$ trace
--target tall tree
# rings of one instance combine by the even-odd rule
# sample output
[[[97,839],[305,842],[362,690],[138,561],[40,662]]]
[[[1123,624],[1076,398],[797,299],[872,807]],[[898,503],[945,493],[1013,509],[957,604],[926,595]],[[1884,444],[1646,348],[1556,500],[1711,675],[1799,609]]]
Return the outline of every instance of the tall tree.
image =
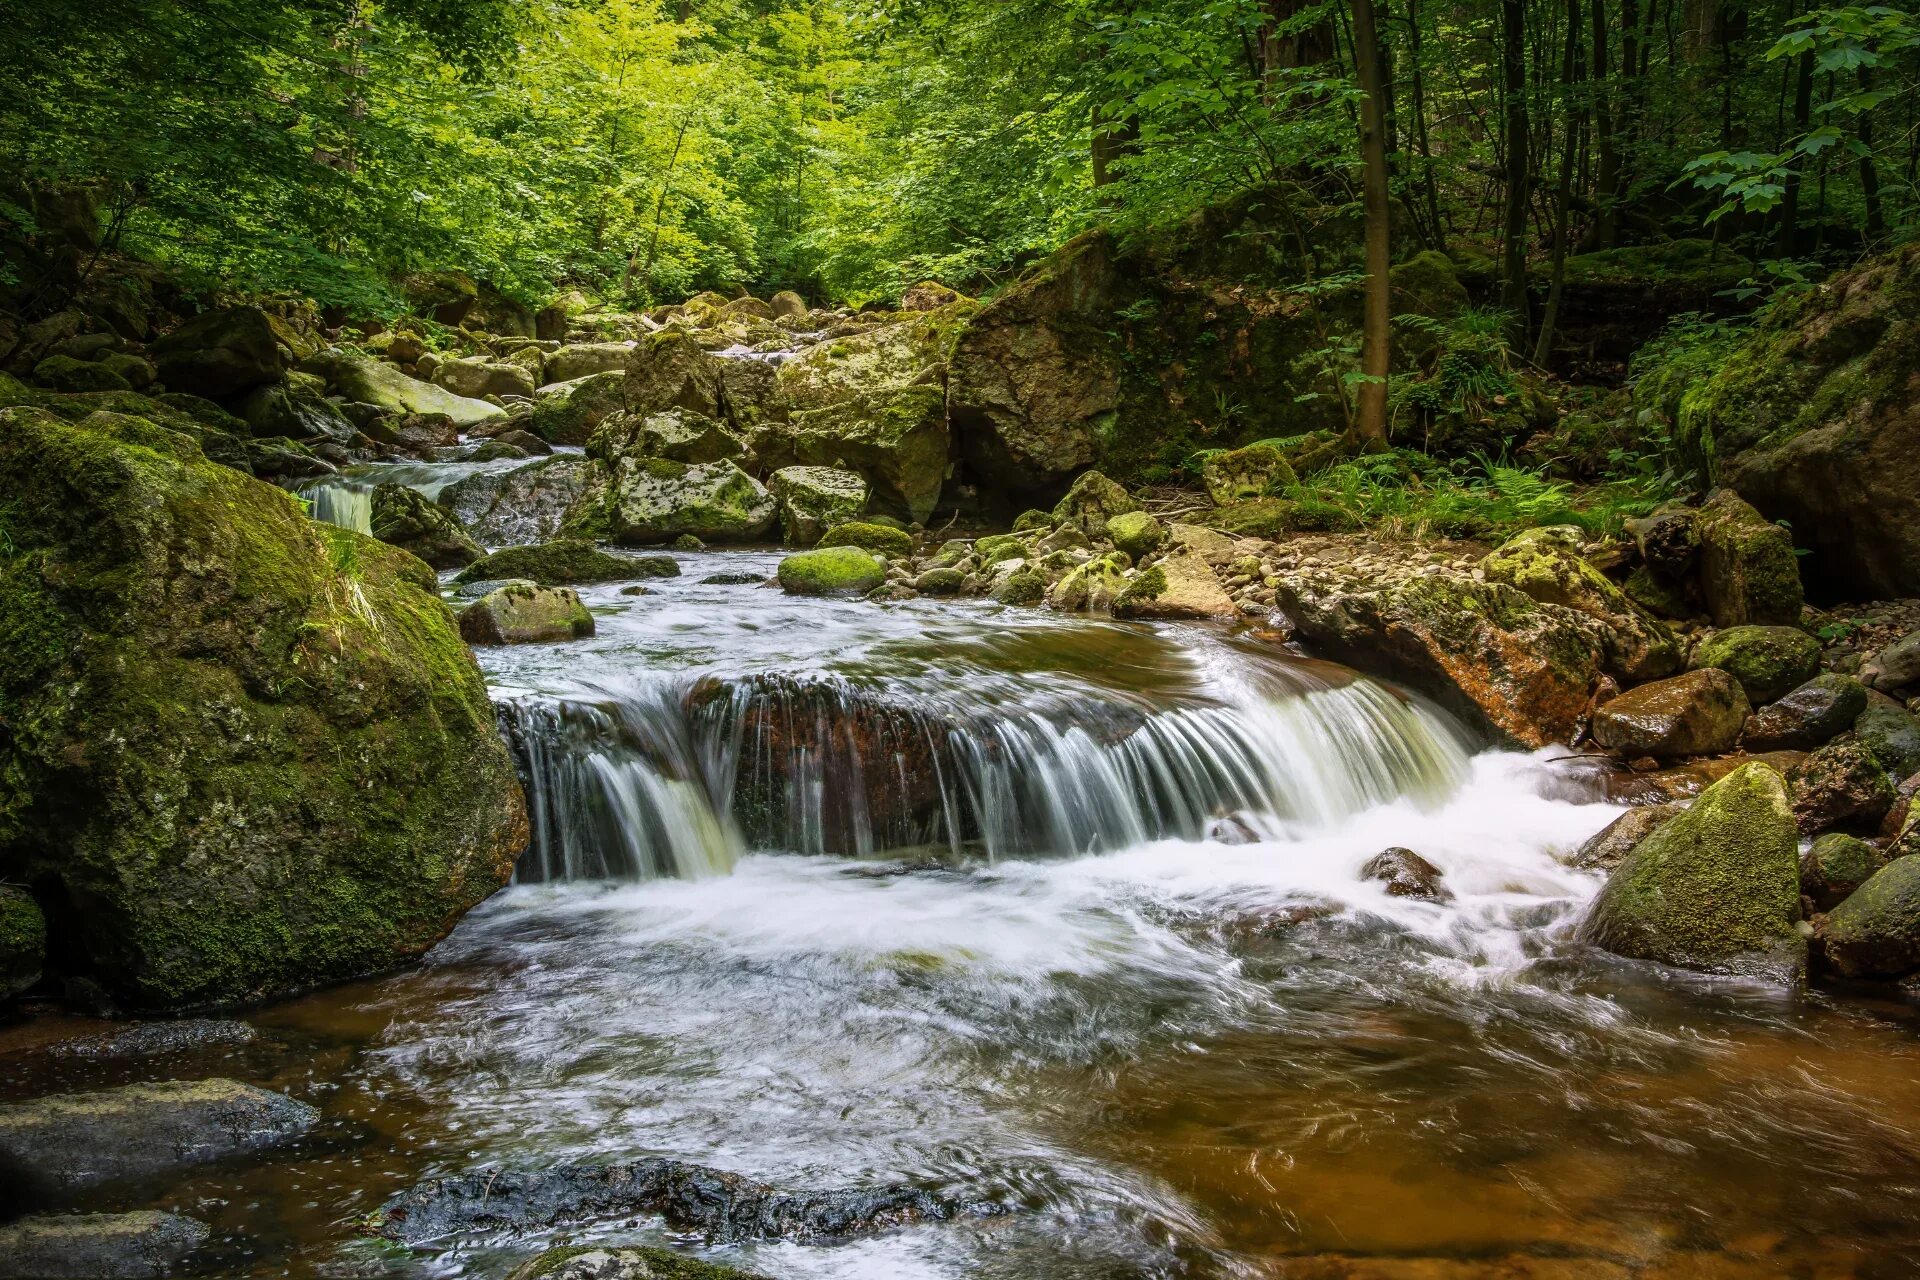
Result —
[[[1384,445],[1387,434],[1387,404],[1391,359],[1390,201],[1383,69],[1372,0],[1352,0],[1352,37],[1358,86],[1360,90],[1359,133],[1365,227],[1365,266],[1361,366],[1356,398],[1355,432],[1363,440]]]
[[[1530,179],[1529,130],[1525,52],[1526,28],[1526,0],[1502,0],[1502,45],[1501,68],[1505,194],[1502,237],[1501,306],[1510,313],[1511,339],[1516,348],[1524,342],[1527,326],[1526,238]]]

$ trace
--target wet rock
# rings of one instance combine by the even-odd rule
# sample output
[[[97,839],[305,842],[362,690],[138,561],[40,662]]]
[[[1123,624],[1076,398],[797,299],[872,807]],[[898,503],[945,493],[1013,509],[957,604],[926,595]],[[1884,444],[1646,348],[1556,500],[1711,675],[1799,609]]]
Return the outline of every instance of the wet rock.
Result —
[[[1040,604],[1045,598],[1048,588],[1045,576],[1033,568],[1023,566],[1000,576],[994,583],[988,593],[992,599],[1001,604],[1026,606]]]
[[[741,458],[746,449],[738,436],[724,422],[679,407],[649,414],[623,414],[607,420],[588,443],[588,455],[611,462],[623,454],[691,464],[706,464]]]
[[[278,1145],[304,1134],[318,1120],[318,1112],[303,1102],[232,1080],[215,1079],[130,1085],[92,1093],[57,1095],[0,1106],[0,1182],[42,1190],[123,1181]]]
[[[210,1228],[199,1221],[170,1213],[144,1211],[118,1214],[82,1214],[30,1217],[0,1228],[0,1280],[141,1280],[174,1274],[176,1264],[210,1239]]]
[[[1112,517],[1139,510],[1141,505],[1124,487],[1097,471],[1087,471],[1078,476],[1068,491],[1051,510],[1054,523],[1071,522],[1090,537],[1103,535],[1108,521]]]
[[[233,1019],[189,1019],[143,1022],[119,1029],[57,1042],[48,1049],[50,1056],[95,1061],[116,1060],[248,1045],[259,1039],[259,1033],[250,1025]]]
[[[534,409],[526,423],[530,430],[543,440],[562,445],[586,445],[607,419],[626,410],[625,373],[617,369],[548,384],[534,392]]]
[[[898,558],[910,555],[913,549],[913,538],[905,532],[876,523],[864,521],[855,521],[837,525],[826,533],[819,542],[820,547],[859,547],[887,558]]]
[[[439,386],[410,377],[385,362],[337,353],[318,356],[308,366],[325,378],[330,386],[348,401],[376,405],[390,413],[405,415],[422,414],[445,415],[459,431],[506,418],[506,410],[486,401],[459,396]]]
[[[1444,884],[1441,870],[1413,851],[1402,847],[1390,847],[1367,861],[1361,868],[1361,878],[1384,882],[1388,896],[1415,898],[1435,902],[1451,901],[1454,895]]]
[[[1920,718],[1895,706],[1874,703],[1854,721],[1854,733],[1887,771],[1896,778],[1905,778],[1920,770]]]
[[[1764,751],[1787,748],[1809,750],[1821,745],[1849,729],[1867,705],[1867,690],[1857,679],[1834,673],[1822,673],[1752,714],[1742,734],[1742,745],[1749,750]]]
[[[903,314],[896,319],[855,332],[833,337],[803,350],[781,364],[776,373],[777,394],[797,413],[825,408],[860,397],[912,386],[937,386],[955,330],[974,307],[964,302],[927,312]]]
[[[634,1247],[563,1246],[543,1253],[512,1274],[508,1280],[765,1280],[760,1275],[697,1260],[665,1249]]]
[[[1115,617],[1165,619],[1230,617],[1238,615],[1236,607],[1211,567],[1201,558],[1190,553],[1177,553],[1164,557],[1136,574],[1112,604],[1111,609]]]
[[[1859,740],[1843,740],[1821,747],[1788,775],[1792,805],[1801,835],[1808,837],[1840,826],[1871,831],[1897,799],[1894,783],[1872,754]]]
[[[576,381],[590,376],[612,372],[624,372],[636,345],[631,342],[564,344],[547,355],[544,364],[546,382],[543,388]]]
[[[1592,733],[1596,743],[1630,757],[1649,756],[1661,759],[1721,753],[1736,745],[1750,709],[1746,698],[1735,678],[1718,669],[1706,669],[1637,687],[1604,704],[1593,713]]]
[[[356,434],[356,427],[325,395],[319,379],[291,373],[284,381],[262,385],[245,394],[234,405],[234,412],[249,425],[256,437],[282,437],[304,441],[330,441],[342,444],[350,442]]]
[[[1105,530],[1106,537],[1120,550],[1136,561],[1159,549],[1167,538],[1166,528],[1158,519],[1143,510],[1121,513],[1108,519]]]
[[[498,645],[560,642],[592,636],[596,631],[593,617],[573,590],[562,587],[543,587],[531,581],[517,580],[504,583],[462,610],[458,616],[460,634],[472,645]]]
[[[1580,554],[1582,532],[1569,525],[1525,530],[1482,559],[1479,566],[1488,581],[1510,584],[1540,603],[1564,606],[1587,614],[1601,623],[1607,671],[1622,681],[1632,683],[1663,678],[1679,670],[1683,664],[1679,645],[1667,628],[1640,610],[1625,594]]]
[[[1800,866],[1800,890],[1816,911],[1829,911],[1852,894],[1882,867],[1883,861],[1879,851],[1863,840],[1848,834],[1834,832],[1819,836],[1802,858]]]
[[[66,355],[51,355],[34,366],[32,376],[34,381],[56,392],[69,393],[100,391],[123,391],[132,389],[132,383],[117,370],[99,361],[77,359]]]
[[[457,358],[442,360],[433,371],[432,382],[460,397],[483,400],[491,396],[511,396],[530,397],[534,395],[536,378],[519,364],[476,358]]]
[[[1646,771],[1616,771],[1605,775],[1603,782],[1606,797],[1610,802],[1634,805],[1645,805],[1690,800],[1721,779],[1747,764],[1758,761],[1785,776],[1805,760],[1806,753],[1795,751],[1775,751],[1757,754],[1694,759],[1671,768]],[[1657,766],[1658,762],[1648,758],[1645,763]]]
[[[474,473],[444,488],[439,499],[479,542],[488,545],[526,545],[548,540],[559,534],[566,512],[584,491],[588,462],[577,457],[557,456],[508,471]]]
[[[783,540],[792,545],[806,547],[814,545],[832,527],[855,520],[866,507],[869,486],[859,475],[851,471],[827,467],[793,466],[775,471],[768,481],[768,487],[778,506]]]
[[[621,556],[605,552],[583,539],[561,539],[541,544],[508,547],[477,560],[454,579],[458,584],[496,579],[524,579],[546,587],[648,578],[679,576],[680,566],[670,555]]]
[[[1049,591],[1046,602],[1054,609],[1070,612],[1109,613],[1129,586],[1123,555],[1097,557],[1067,572]]]
[[[707,352],[691,336],[674,328],[639,339],[625,367],[625,395],[628,412],[642,417],[677,408],[715,420],[727,417],[724,361]]]
[[[856,546],[839,546],[798,553],[784,558],[778,566],[777,577],[782,588],[791,595],[863,594],[885,582],[885,565],[871,554]]]
[[[922,595],[937,596],[950,596],[958,594],[964,583],[965,575],[951,567],[934,567],[924,571],[913,581],[914,589]]]
[[[388,483],[377,486],[372,493],[370,527],[374,537],[414,554],[437,570],[468,566],[485,553],[465,531],[451,511],[403,485]],[[526,575],[498,574],[503,577]]]
[[[1730,490],[1720,490],[1700,509],[1696,525],[1701,547],[1701,585],[1708,612],[1717,627],[1732,627],[1746,624],[1791,625],[1798,622],[1804,600],[1792,535],[1784,528],[1769,521]]]
[[[991,1206],[965,1203],[901,1185],[864,1190],[820,1190],[788,1193],[741,1176],[669,1158],[650,1158],[617,1165],[564,1164],[536,1172],[493,1170],[428,1180],[390,1199],[368,1222],[372,1232],[410,1245],[463,1232],[493,1230],[526,1231],[575,1221],[656,1212],[677,1230],[696,1231],[714,1243],[759,1239],[824,1240],[995,1211]]]
[[[46,929],[44,917],[39,906],[24,888],[0,884],[0,1002],[27,990],[39,981],[46,952]]]
[[[610,463],[590,460],[582,495],[568,512],[566,528],[577,536],[602,537],[624,545],[647,545],[687,534],[711,541],[750,541],[762,535],[773,522],[778,507],[766,488],[730,461],[693,465],[623,454]]]
[[[1799,917],[1798,840],[1786,787],[1779,774],[1761,763],[1747,764],[1708,788],[1687,812],[1671,819],[1639,843],[1608,879],[1579,929],[1582,940],[1617,954],[1701,971],[1793,979],[1804,969],[1805,943],[1794,927]]]
[[[1746,625],[1720,630],[1703,642],[1694,653],[1692,665],[1696,668],[1719,668],[1738,679],[1751,704],[1758,706],[1771,702],[1812,679],[1820,670],[1820,646],[1818,640],[1798,627]]]
[[[938,502],[951,462],[944,392],[939,386],[917,385],[868,392],[820,409],[795,412],[788,437],[795,460],[803,464],[839,467],[857,472],[870,482],[875,502],[913,521],[929,521]]]
[[[1897,977],[1920,967],[1920,854],[1894,858],[1817,923],[1817,937],[1825,963],[1843,976],[1860,978]]]
[[[1915,631],[1882,648],[1862,666],[1861,679],[1875,689],[1893,696],[1903,696],[1920,688],[1920,631]]]
[[[282,361],[272,324],[266,313],[255,307],[237,306],[208,311],[183,323],[151,345],[150,352],[159,376],[169,389],[218,400],[227,398],[281,378]]]
[[[1255,444],[1238,449],[1222,451],[1208,455],[1202,462],[1201,479],[1213,503],[1221,507],[1275,493],[1295,483],[1297,478],[1285,454],[1271,445]]]
[[[700,580],[702,585],[759,585],[767,580],[761,575],[749,572],[732,572],[708,575]]]
[[[1571,865],[1584,869],[1611,871],[1618,867],[1635,847],[1665,824],[1686,811],[1686,805],[1678,802],[1665,802],[1632,808],[1582,845],[1569,861]]]
[[[1626,521],[1626,532],[1632,537],[1644,563],[1658,581],[1664,584],[1679,584],[1692,578],[1698,562],[1699,542],[1696,526],[1697,513],[1691,508],[1676,506],[1662,509],[1647,517]]]

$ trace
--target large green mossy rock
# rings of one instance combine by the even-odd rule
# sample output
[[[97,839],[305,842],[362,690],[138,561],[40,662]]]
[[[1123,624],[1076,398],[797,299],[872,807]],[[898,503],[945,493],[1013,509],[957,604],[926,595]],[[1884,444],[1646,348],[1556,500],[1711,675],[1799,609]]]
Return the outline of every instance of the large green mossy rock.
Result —
[[[441,414],[451,419],[456,428],[463,431],[482,424],[506,419],[506,411],[486,401],[459,396],[435,384],[414,379],[388,363],[361,357],[338,354],[315,357],[312,366],[349,402],[371,404],[396,414]]]
[[[943,370],[956,334],[976,309],[973,303],[962,301],[924,312],[906,313],[894,320],[810,346],[779,365],[775,379],[777,397],[796,412],[824,409],[860,397],[921,384],[938,388],[938,374]]]
[[[1772,702],[1813,679],[1820,669],[1820,641],[1795,626],[1734,626],[1718,632],[1700,644],[1693,657],[1694,667],[1712,667],[1727,671],[1738,680],[1752,705],[1758,706]]]
[[[816,544],[828,529],[858,518],[865,508],[869,493],[868,483],[855,472],[829,467],[792,466],[775,471],[768,481],[768,488],[778,505],[782,539],[790,544],[804,547]]]
[[[1821,924],[1820,937],[1825,960],[1834,970],[1847,977],[1896,977],[1920,967],[1920,854],[1898,857],[1873,874],[1862,886],[1829,912]]]
[[[944,393],[939,386],[909,386],[863,394],[824,408],[793,414],[790,447],[799,463],[837,467],[857,472],[871,484],[874,501],[907,519],[925,523],[933,514],[949,469],[949,442]]]
[[[308,520],[288,493],[207,461],[189,439],[141,420],[101,414],[75,424],[29,409],[0,410],[0,417],[0,704],[0,880],[34,884],[43,901],[54,899],[52,950],[137,1007],[168,1008],[256,998],[382,970],[425,951],[472,906],[504,884],[528,835],[524,803],[478,669],[422,562],[371,538]]]
[[[560,539],[551,542],[503,548],[469,565],[454,581],[462,583],[493,580],[526,579],[543,586],[555,586],[676,576],[681,572],[677,561],[666,555],[616,555],[601,550],[586,539]]]
[[[783,559],[778,566],[777,578],[782,588],[790,594],[805,595],[863,594],[885,581],[885,565],[866,550],[853,546],[840,546],[796,553]]]
[[[1767,519],[1732,492],[1723,490],[1713,495],[1700,510],[1695,525],[1700,547],[1700,581],[1706,609],[1717,627],[1748,625],[1797,625],[1804,598],[1792,533]]]
[[[435,569],[452,569],[470,565],[485,553],[468,534],[450,509],[430,500],[415,489],[388,482],[375,487],[371,499],[370,530],[381,541],[410,552]]]
[[[1201,477],[1209,495],[1217,507],[1272,495],[1295,483],[1297,478],[1289,461],[1280,449],[1270,444],[1259,443],[1242,448],[1210,454],[1202,462]]]
[[[573,536],[602,538],[624,545],[649,545],[688,534],[706,541],[752,541],[767,531],[777,515],[777,504],[765,487],[730,461],[693,465],[624,453],[607,462],[590,459],[581,496],[568,511],[565,528]]]
[[[578,378],[541,387],[535,394],[535,406],[527,424],[533,433],[552,443],[566,445],[585,445],[606,418],[625,409],[625,373],[616,370],[585,375]]]
[[[1615,954],[1706,972],[1792,979],[1804,969],[1805,942],[1796,929],[1799,913],[1798,839],[1785,785],[1778,772],[1754,762],[1737,769],[1703,792],[1688,811],[1664,824],[1634,848],[1605,884],[1580,929],[1583,939]]]
[[[501,584],[462,610],[458,618],[461,635],[472,644],[491,646],[563,642],[592,636],[596,630],[593,616],[573,590],[565,587],[545,587],[528,580],[511,580]]]
[[[1606,627],[1606,657],[1609,672],[1625,682],[1636,683],[1668,677],[1683,666],[1682,650],[1669,629],[1636,606],[1625,593],[1580,554],[1582,534],[1571,525],[1522,530],[1479,563],[1488,581],[1510,584],[1542,603],[1563,605],[1594,617]]]
[[[913,549],[913,538],[905,532],[867,521],[852,521],[835,526],[824,535],[818,544],[822,547],[855,546],[891,558],[909,556]]]

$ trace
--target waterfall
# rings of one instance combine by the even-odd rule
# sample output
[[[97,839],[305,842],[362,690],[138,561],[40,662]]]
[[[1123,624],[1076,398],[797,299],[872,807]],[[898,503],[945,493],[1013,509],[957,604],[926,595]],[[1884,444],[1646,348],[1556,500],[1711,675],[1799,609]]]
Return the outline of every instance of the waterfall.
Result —
[[[1061,855],[1107,852],[1162,838],[1200,839],[1218,823],[1258,839],[1320,827],[1400,797],[1437,803],[1466,776],[1466,755],[1443,719],[1370,681],[1324,682],[1232,703],[1156,707],[1119,696],[972,708],[826,676],[763,677],[658,681],[631,688],[597,688],[566,696],[506,696],[498,711],[525,775],[535,834],[519,873],[522,880],[695,876],[723,871],[748,847],[832,854]]]
[[[314,519],[365,534],[371,534],[372,486],[359,484],[331,483],[301,490],[299,494],[309,502],[309,515]]]

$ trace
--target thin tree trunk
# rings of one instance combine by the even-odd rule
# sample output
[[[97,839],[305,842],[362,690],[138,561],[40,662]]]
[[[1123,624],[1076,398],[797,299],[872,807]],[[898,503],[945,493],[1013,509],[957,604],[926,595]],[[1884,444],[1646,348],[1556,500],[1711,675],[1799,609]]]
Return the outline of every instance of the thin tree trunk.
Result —
[[[1798,232],[1798,219],[1801,179],[1799,162],[1794,162],[1788,169],[1784,185],[1776,243],[1776,255],[1783,258],[1792,256]],[[1793,121],[1793,136],[1797,138],[1806,133],[1810,122],[1814,61],[1812,52],[1800,54],[1797,67]]]
[[[1362,382],[1357,387],[1356,433],[1364,442],[1384,444],[1387,436],[1386,412],[1390,358],[1391,285],[1390,278],[1390,207],[1382,67],[1373,11],[1374,0],[1352,0],[1352,32],[1357,78],[1363,96],[1360,108],[1360,152],[1362,157],[1366,270],[1361,361]]]
[[[1872,148],[1872,111],[1865,111],[1859,116],[1858,135],[1863,150],[1859,158],[1859,173],[1865,206],[1866,220],[1866,234],[1869,241],[1877,241],[1884,237],[1886,228],[1878,175]],[[1862,91],[1870,90],[1872,78],[1870,68],[1862,67],[1857,70],[1857,82]]]
[[[1501,305],[1509,311],[1514,347],[1523,347],[1527,325],[1526,236],[1529,192],[1528,119],[1526,96],[1525,38],[1525,0],[1502,0],[1503,53],[1502,66],[1506,191],[1504,212]]]
[[[1580,98],[1583,76],[1583,67],[1580,49],[1579,0],[1566,0],[1566,42],[1562,68],[1562,76],[1567,101],[1572,104],[1559,168],[1549,289],[1534,352],[1534,364],[1544,367],[1549,359],[1563,292],[1569,233],[1569,220],[1573,189],[1574,161],[1586,114]]]
[[[1592,185],[1597,211],[1593,233],[1594,247],[1603,249],[1611,246],[1614,225],[1611,206],[1611,196],[1618,174],[1618,160],[1614,138],[1606,0],[1591,0],[1590,10],[1591,48],[1595,142],[1597,153]]]
[[[683,113],[666,170],[663,175],[654,213],[641,276],[644,288],[650,288],[651,278],[666,201],[671,191],[671,180],[692,116],[690,108]],[[624,294],[633,276],[641,252],[636,248],[629,258],[620,283],[620,292]]]
[[[1446,247],[1446,233],[1438,198],[1434,164],[1430,143],[1421,34],[1417,0],[1408,0],[1407,17],[1412,74],[1412,107],[1415,119],[1416,137],[1422,164],[1422,185],[1427,217],[1432,230],[1433,247],[1444,252]]]

